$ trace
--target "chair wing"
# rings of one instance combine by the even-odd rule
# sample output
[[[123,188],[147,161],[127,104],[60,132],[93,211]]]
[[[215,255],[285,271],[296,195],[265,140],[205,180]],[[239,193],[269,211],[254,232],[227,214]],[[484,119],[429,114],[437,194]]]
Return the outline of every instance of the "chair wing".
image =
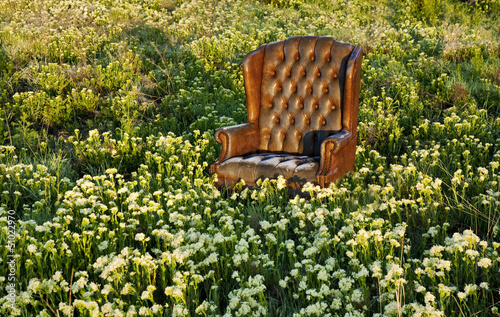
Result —
[[[243,74],[245,85],[248,123],[232,127],[223,128],[216,133],[216,140],[222,144],[221,154],[216,162],[211,165],[211,172],[218,174],[218,185],[230,187],[241,179],[251,186],[260,178],[270,178],[282,175],[287,179],[290,187],[299,188],[306,182],[311,182],[322,186],[326,186],[354,169],[362,50],[350,44],[337,41],[329,37],[295,36],[284,40],[265,44],[248,54],[243,61]]]

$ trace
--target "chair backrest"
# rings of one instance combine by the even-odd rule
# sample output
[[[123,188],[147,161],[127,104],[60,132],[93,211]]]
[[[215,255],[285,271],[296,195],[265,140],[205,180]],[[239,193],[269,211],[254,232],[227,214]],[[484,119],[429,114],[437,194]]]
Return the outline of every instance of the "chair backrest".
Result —
[[[343,129],[355,130],[357,122],[357,98],[350,95],[354,85],[351,72],[354,67],[353,55],[360,54],[361,50],[353,45],[337,41],[329,37],[295,36],[284,40],[262,45],[261,47],[248,55],[251,62],[244,63],[245,86],[252,76],[254,81],[256,74],[261,76],[258,109],[249,109],[249,121],[258,121],[260,136],[259,150],[264,151],[295,153],[311,156],[319,156],[321,143],[327,137]],[[253,83],[254,88],[245,87],[247,92],[247,106],[251,107],[248,94],[252,92],[253,108],[257,107],[256,92],[258,83]],[[355,113],[352,113],[353,103],[356,103]],[[260,70],[250,70],[251,67],[263,68]],[[251,76],[247,74],[253,72]]]

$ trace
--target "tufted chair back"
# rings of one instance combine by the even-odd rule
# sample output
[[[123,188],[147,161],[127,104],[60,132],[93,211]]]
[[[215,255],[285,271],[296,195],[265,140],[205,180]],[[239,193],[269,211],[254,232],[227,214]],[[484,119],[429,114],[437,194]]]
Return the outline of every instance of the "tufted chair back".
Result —
[[[260,109],[258,117],[260,137],[259,150],[264,151],[295,153],[310,156],[319,156],[321,143],[327,137],[340,131],[344,125],[350,125],[348,113],[343,114],[344,103],[353,101],[344,95],[346,83],[344,79],[349,57],[355,47],[353,45],[340,42],[328,37],[296,36],[285,40],[271,43],[262,46],[257,50],[262,56],[262,78],[260,88]]]
[[[308,36],[295,36],[284,40],[265,44],[246,55],[242,63],[247,105],[247,123],[235,126],[221,128],[215,135],[216,140],[222,144],[221,153],[216,162],[211,165],[211,172],[218,174],[218,185],[230,187],[241,178],[248,184],[255,183],[257,179],[276,177],[283,174],[290,187],[299,188],[304,182],[308,181],[325,186],[354,169],[361,65],[361,48],[326,37]]]

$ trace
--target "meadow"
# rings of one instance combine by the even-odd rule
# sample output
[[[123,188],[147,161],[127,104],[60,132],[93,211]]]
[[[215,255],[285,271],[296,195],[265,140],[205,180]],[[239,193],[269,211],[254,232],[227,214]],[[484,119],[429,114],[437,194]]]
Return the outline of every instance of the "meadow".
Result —
[[[336,0],[221,0],[0,0],[0,316],[471,316],[500,316],[500,0]],[[207,169],[221,151],[213,133],[220,127],[247,122],[241,63],[245,54],[262,44],[296,35],[325,35],[363,48],[356,170],[326,189],[305,185],[311,198],[289,197],[282,179],[264,180],[258,190],[237,186],[234,191],[217,190]]]

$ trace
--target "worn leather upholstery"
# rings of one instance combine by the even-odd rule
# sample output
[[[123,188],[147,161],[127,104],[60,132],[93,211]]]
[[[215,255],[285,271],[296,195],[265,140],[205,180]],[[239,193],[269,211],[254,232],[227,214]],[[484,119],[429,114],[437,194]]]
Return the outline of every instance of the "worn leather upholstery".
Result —
[[[246,94],[248,123],[220,129],[216,134],[216,140],[222,144],[221,154],[216,162],[211,165],[211,172],[218,174],[218,185],[230,187],[241,178],[248,184],[254,184],[258,178],[271,178],[281,174],[288,180],[291,187],[297,188],[308,181],[324,186],[354,169],[360,79],[361,49],[350,44],[340,42],[328,37],[296,36],[284,40],[265,44],[248,54],[243,61],[243,73]]]

